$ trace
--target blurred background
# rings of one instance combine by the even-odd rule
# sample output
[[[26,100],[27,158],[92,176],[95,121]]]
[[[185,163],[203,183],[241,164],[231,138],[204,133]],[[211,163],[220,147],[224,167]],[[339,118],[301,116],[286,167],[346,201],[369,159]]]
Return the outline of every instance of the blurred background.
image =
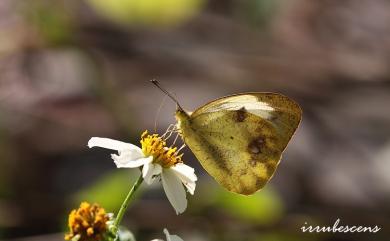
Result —
[[[386,0],[224,0],[89,0],[85,1],[67,0],[0,0],[0,240],[62,240],[69,211],[79,205],[80,201],[99,202],[107,211],[116,212],[138,173],[134,171],[116,169],[106,149],[87,149],[87,142],[91,136],[108,137],[137,144],[144,129],[153,131],[156,119],[158,132],[163,133],[168,125],[175,122],[174,116],[175,104],[167,100],[156,118],[159,107],[165,96],[148,81],[155,77],[169,90],[175,93],[182,106],[190,110],[221,96],[246,91],[280,92],[296,100],[304,110],[303,121],[284,155],[276,174],[265,189],[249,197],[233,195],[224,190],[203,170],[190,151],[185,150],[184,161],[195,168],[199,179],[194,197],[188,195],[189,207],[183,215],[177,216],[167,200],[160,184],[142,189],[141,193],[126,214],[124,224],[132,230],[138,240],[163,239],[162,229],[166,227],[187,241],[265,241],[390,240],[390,38],[390,2]],[[302,233],[300,229],[305,222],[311,225],[332,226],[338,217],[342,225],[380,226],[382,230],[375,234],[365,233],[324,233],[318,234]]]

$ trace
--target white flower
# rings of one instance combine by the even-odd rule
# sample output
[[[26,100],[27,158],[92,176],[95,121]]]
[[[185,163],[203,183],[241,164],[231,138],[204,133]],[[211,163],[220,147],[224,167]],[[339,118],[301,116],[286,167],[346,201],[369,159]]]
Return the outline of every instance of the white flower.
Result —
[[[164,232],[166,236],[166,241],[182,241],[184,240],[179,237],[180,236],[174,235],[170,235],[167,229],[164,229],[163,233]],[[153,239],[153,240],[150,241],[163,241],[165,240],[157,239]]]
[[[184,164],[181,160],[182,155],[178,155],[177,148],[167,147],[165,140],[160,137],[156,134],[150,135],[145,131],[141,137],[142,149],[132,144],[106,138],[92,137],[88,143],[89,148],[96,147],[100,147],[118,151],[118,155],[112,153],[111,157],[118,168],[131,168],[142,167],[142,175],[146,183],[150,185],[158,176],[161,176],[162,184],[168,199],[175,210],[177,214],[184,212],[187,206],[186,193],[183,184],[190,194],[194,194],[197,178],[194,173],[194,169]]]

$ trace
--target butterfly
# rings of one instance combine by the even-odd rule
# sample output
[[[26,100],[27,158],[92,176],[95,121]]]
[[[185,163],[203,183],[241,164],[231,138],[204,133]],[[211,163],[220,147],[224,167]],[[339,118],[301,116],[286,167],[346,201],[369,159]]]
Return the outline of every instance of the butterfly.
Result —
[[[156,82],[153,82],[176,102],[178,107],[175,115],[179,132],[184,142],[191,150],[206,171],[221,185],[231,192],[247,195],[252,194],[264,187],[273,176],[280,162],[282,154],[297,128],[301,120],[302,110],[296,102],[285,96],[277,93],[268,93],[256,92],[242,93],[223,97],[210,102],[200,107],[191,113],[184,110],[175,99]]]

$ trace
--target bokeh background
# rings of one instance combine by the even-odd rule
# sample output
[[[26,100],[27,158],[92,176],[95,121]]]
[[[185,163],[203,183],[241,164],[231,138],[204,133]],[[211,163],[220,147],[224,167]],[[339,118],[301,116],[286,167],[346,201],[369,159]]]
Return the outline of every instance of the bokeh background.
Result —
[[[93,136],[109,137],[138,144],[140,133],[146,129],[163,133],[168,125],[174,122],[175,104],[167,100],[157,115],[165,96],[148,81],[155,77],[177,97],[185,108],[192,110],[209,101],[221,96],[246,91],[280,92],[296,100],[304,110],[303,121],[284,155],[277,173],[265,189],[250,197],[234,196],[217,185],[201,167],[189,151],[185,151],[185,161],[196,168],[199,179],[195,196],[189,196],[189,208],[183,215],[176,216],[159,184],[144,188],[125,216],[125,225],[130,228],[138,240],[162,239],[164,227],[190,241],[265,241],[390,240],[390,27],[390,2],[386,0],[185,0],[89,0],[85,1],[73,0],[0,0],[0,240],[62,240],[68,213],[83,200],[100,203],[108,211],[115,212],[138,174],[134,171],[116,169],[107,150],[86,148],[87,140]],[[363,233],[356,234],[332,233],[312,234],[300,232],[300,227],[305,224],[332,226],[338,217],[343,225],[381,226],[382,230],[375,234]]]

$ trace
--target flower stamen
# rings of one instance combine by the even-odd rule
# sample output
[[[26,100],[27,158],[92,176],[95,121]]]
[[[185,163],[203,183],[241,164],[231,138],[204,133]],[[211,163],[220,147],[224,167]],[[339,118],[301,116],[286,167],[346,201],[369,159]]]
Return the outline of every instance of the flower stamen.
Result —
[[[72,210],[69,216],[68,225],[71,233],[65,235],[65,240],[72,240],[75,236],[79,237],[78,241],[85,241],[94,240],[96,241],[103,240],[104,236],[108,230],[106,222],[109,221],[109,215],[105,211],[105,210],[96,204],[90,204],[86,202],[82,202],[78,210]]]
[[[153,162],[158,164],[165,168],[168,168],[177,164],[178,163],[183,163],[182,158],[183,154],[178,154],[177,147],[167,146],[166,141],[172,134],[171,127],[168,127],[167,131],[164,135],[160,136],[157,134],[151,134],[153,135],[148,134],[148,131],[144,131],[141,136],[141,140],[142,150],[145,156],[153,156]],[[166,134],[169,133],[167,138]]]

